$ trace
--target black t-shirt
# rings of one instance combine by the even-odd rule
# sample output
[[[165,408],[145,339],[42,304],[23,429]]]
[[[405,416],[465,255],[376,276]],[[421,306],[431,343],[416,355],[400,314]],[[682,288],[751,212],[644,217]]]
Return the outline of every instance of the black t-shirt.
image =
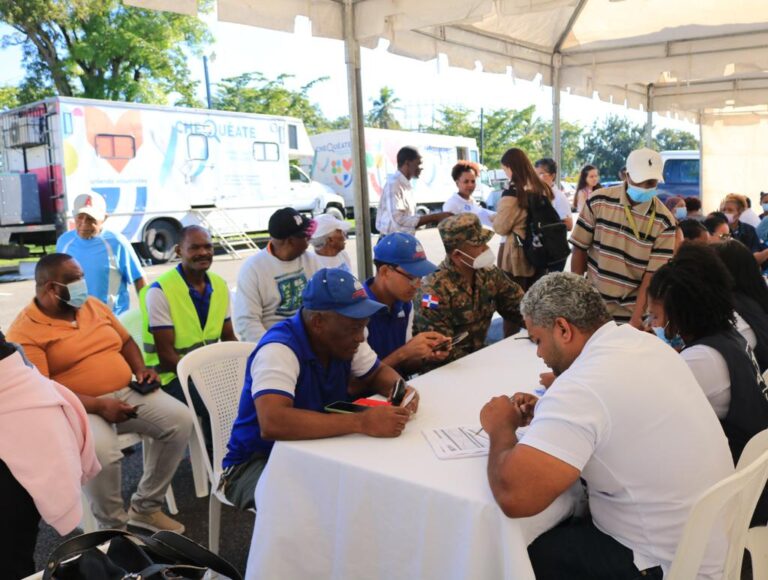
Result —
[[[748,224],[741,222],[739,222],[738,226],[732,230],[731,234],[733,238],[741,242],[753,253],[761,251],[764,247],[760,240],[754,227]]]

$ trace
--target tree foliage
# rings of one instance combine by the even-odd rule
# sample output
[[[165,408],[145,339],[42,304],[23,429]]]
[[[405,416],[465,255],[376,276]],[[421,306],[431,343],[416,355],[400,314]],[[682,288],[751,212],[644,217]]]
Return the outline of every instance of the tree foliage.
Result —
[[[334,121],[329,121],[323,114],[318,105],[313,103],[309,96],[309,90],[318,83],[326,81],[327,77],[318,78],[302,86],[297,90],[289,88],[286,83],[295,77],[283,73],[273,80],[258,72],[253,72],[223,79],[218,85],[213,107],[222,110],[290,116],[302,119],[309,132],[315,134],[341,126],[345,128],[349,126],[348,118],[342,117]]]
[[[590,164],[596,166],[604,180],[616,180],[619,171],[625,164],[627,156],[631,151],[644,145],[645,131],[643,126],[637,125],[622,117],[611,115],[601,124],[595,121],[589,130],[584,134],[582,147],[579,154],[582,164]]]
[[[184,103],[193,103],[196,84],[190,78],[187,62],[190,53],[197,55],[211,39],[205,24],[197,18],[171,13],[125,7],[120,0],[0,0],[0,19],[17,31],[2,38],[3,46],[22,45],[26,76],[21,88],[23,100],[51,94],[152,103],[166,103],[170,94],[177,94]],[[210,0],[201,1],[203,11],[210,7]]]
[[[19,90],[17,87],[9,86],[0,86],[0,110],[10,109],[18,106],[21,104],[19,98]]]
[[[660,151],[669,150],[699,150],[699,143],[695,136],[688,132],[668,128],[662,130],[657,133],[654,139],[655,148]]]
[[[389,87],[385,86],[380,88],[380,93],[378,98],[373,100],[373,106],[367,116],[366,124],[370,127],[386,129],[400,129],[401,127],[395,116],[395,111],[401,109],[398,105],[400,99],[394,95],[394,91]]]
[[[524,150],[533,163],[539,158],[552,156],[552,123],[535,117],[535,107],[531,106],[521,110],[499,109],[490,111],[484,115],[483,130],[484,136],[481,141],[480,119],[478,113],[464,108],[443,107],[439,112],[435,126],[422,128],[431,132],[474,138],[482,149],[483,163],[490,168],[499,168],[502,154],[510,147],[518,147]],[[563,174],[572,173],[576,167],[582,128],[572,123],[562,122],[561,127]]]

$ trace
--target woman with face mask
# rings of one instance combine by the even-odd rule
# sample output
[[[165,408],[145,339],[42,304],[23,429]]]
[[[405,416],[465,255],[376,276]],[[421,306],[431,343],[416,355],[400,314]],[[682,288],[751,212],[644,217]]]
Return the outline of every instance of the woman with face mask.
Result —
[[[553,196],[551,188],[540,179],[529,159],[521,149],[511,148],[504,153],[501,160],[502,168],[509,179],[509,188],[503,192],[498,205],[498,212],[493,221],[494,230],[501,236],[507,236],[499,260],[499,266],[506,272],[525,290],[546,272],[536,271],[526,258],[521,241],[525,239],[528,208],[535,196],[542,196],[552,202]]]
[[[729,193],[724,199],[721,205],[721,210],[728,220],[731,237],[743,243],[753,254],[758,263],[761,267],[765,266],[768,259],[768,249],[760,240],[755,228],[742,220],[742,214],[748,209],[745,196],[739,194]]]
[[[679,226],[680,222],[687,218],[687,210],[684,198],[680,196],[670,196],[664,203],[667,208],[674,217],[677,225],[675,233],[676,244],[675,246],[677,249],[684,239],[682,231]]]
[[[760,200],[761,206],[760,222],[756,228],[756,232],[761,242],[766,243],[768,240],[768,192],[761,192]]]
[[[721,421],[735,460],[739,457],[747,441],[758,432],[768,427],[768,402],[763,393],[766,386],[752,350],[745,339],[736,329],[732,292],[733,281],[729,272],[711,247],[697,244],[684,244],[675,258],[656,272],[648,288],[653,327],[661,327],[664,340],[674,340],[677,336],[684,344],[681,353]]]

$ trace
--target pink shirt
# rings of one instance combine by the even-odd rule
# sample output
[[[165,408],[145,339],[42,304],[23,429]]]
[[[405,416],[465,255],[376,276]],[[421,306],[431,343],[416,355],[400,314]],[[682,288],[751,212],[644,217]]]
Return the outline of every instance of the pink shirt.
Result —
[[[70,390],[43,376],[35,369],[26,366],[20,354],[16,353],[0,361],[0,456],[16,479],[30,494],[42,518],[62,535],[69,533],[77,526],[82,517],[81,486],[96,475],[101,469],[96,457],[86,412],[79,400]]]

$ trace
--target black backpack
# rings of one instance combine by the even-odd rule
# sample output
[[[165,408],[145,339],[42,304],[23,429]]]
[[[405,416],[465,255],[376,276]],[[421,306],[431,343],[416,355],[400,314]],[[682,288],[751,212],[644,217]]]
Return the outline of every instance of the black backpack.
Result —
[[[526,235],[522,240],[517,236],[517,241],[522,247],[527,260],[538,273],[561,266],[570,254],[570,250],[567,238],[568,230],[549,199],[543,195],[529,194],[526,224]],[[513,196],[517,194],[510,191]]]

